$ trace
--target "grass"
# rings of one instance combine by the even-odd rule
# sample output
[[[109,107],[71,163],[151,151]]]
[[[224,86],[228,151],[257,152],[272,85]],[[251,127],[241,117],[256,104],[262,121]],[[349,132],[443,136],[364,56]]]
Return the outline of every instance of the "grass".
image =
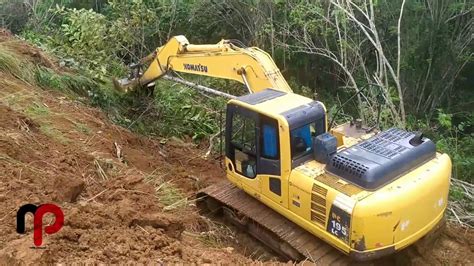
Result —
[[[42,67],[37,67],[36,74],[36,81],[38,85],[45,89],[50,89],[62,92],[71,95],[88,96],[88,92],[98,86],[97,84],[92,80],[79,74],[75,75],[67,73],[58,73],[48,68]]]
[[[18,57],[18,56],[6,48],[2,46],[0,46],[0,71],[6,72],[12,74],[12,75],[17,77],[21,77],[22,71],[22,62]]]
[[[23,81],[27,83],[34,83],[33,73],[33,69],[32,64],[26,61],[22,60],[20,56],[8,48],[0,44],[0,71],[5,72],[3,73],[8,73]]]
[[[45,135],[49,137],[54,139],[63,144],[66,144],[70,142],[70,140],[63,135],[62,132],[57,129],[53,126],[49,124],[42,124],[40,127],[40,131]]]
[[[180,210],[188,207],[188,199],[181,189],[174,184],[170,181],[164,181],[164,177],[168,174],[160,175],[154,173],[159,169],[155,169],[154,171],[144,176],[145,182],[152,184],[155,188],[156,197],[160,203],[164,205],[163,211]]]
[[[39,86],[43,88],[53,89],[61,91],[64,85],[62,84],[61,80],[61,76],[57,74],[53,71],[50,69],[42,67],[38,67],[37,71],[36,72],[36,80]]]
[[[161,203],[165,206],[162,210],[168,211],[186,208],[188,205],[188,200],[182,190],[177,187],[172,183],[170,181],[166,181],[156,186],[155,191],[156,191],[156,195],[160,203]]]
[[[85,133],[83,134],[90,135],[92,131],[86,124],[85,124],[77,122],[74,123],[74,124],[78,132]]]
[[[32,118],[36,118],[43,117],[50,115],[50,111],[49,108],[44,105],[37,102],[33,102],[33,104],[28,107],[25,111],[26,114]]]

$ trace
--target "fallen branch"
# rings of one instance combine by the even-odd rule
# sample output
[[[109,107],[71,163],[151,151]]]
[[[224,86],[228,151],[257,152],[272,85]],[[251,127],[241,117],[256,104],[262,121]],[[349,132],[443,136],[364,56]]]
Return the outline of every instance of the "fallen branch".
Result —
[[[474,192],[474,185],[468,182],[453,178],[451,180],[451,189],[457,193],[463,193],[462,194],[461,198],[458,194],[454,197],[453,195],[450,199],[448,209],[450,216],[449,220],[453,222],[457,223],[464,227],[469,228],[474,228],[474,215],[472,212],[472,204]]]
[[[85,200],[85,202],[88,202],[93,200],[105,192],[109,190],[108,189],[104,189],[104,190],[92,197],[92,198]]]
[[[209,140],[210,143],[206,153],[204,156],[205,159],[207,159],[210,155],[212,152],[212,151],[214,144],[214,139],[221,134],[222,134],[223,130],[220,130],[220,131],[210,137]]]
[[[120,145],[116,142],[114,142],[114,147],[116,152],[116,156],[120,161],[121,162],[123,163],[124,161],[122,154],[122,149],[121,145]]]
[[[109,180],[108,179],[108,178],[105,172],[98,161],[96,160],[94,160],[94,164],[96,167],[97,171],[96,171],[99,176],[102,177],[103,181]]]
[[[456,213],[453,208],[450,208],[450,210],[456,218],[460,224],[463,224],[463,222],[461,221]]]
[[[182,79],[176,77],[168,76],[170,75],[166,75],[162,77],[167,80],[168,80],[185,85],[192,88],[219,96],[231,99],[235,99],[237,97],[236,96],[219,91],[208,87],[204,86]]]
[[[454,178],[451,178],[451,181],[454,183],[459,183],[467,186],[473,189],[474,189],[474,184],[472,184],[468,182],[458,179]]]

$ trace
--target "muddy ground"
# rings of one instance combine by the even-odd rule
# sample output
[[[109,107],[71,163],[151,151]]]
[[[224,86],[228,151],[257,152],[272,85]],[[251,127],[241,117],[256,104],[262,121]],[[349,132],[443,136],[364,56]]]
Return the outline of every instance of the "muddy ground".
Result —
[[[177,139],[162,139],[139,136],[110,122],[103,112],[55,91],[41,89],[4,71],[0,72],[0,207],[0,264],[97,262],[110,263],[136,262],[149,263],[212,263],[221,264],[263,262],[276,262],[280,260],[251,238],[218,221],[199,215],[193,201],[195,192],[201,188],[226,177],[217,160],[204,158],[205,148]],[[426,244],[412,248],[382,261],[388,264],[474,264],[474,242],[473,231],[449,224],[439,238]],[[25,203],[38,204],[52,202],[62,207],[65,217],[65,225],[58,233],[44,236],[44,249],[33,249],[32,217],[28,216],[26,221],[27,233],[23,235],[16,233],[16,210]],[[9,47],[25,60],[59,71],[55,60],[46,56],[39,50],[3,33],[0,43]],[[46,215],[44,222],[51,223],[53,218]]]

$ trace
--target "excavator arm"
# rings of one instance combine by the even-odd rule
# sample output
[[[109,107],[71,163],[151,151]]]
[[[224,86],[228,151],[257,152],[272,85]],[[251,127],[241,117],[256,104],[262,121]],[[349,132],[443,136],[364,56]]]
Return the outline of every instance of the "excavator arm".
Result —
[[[223,40],[216,44],[194,45],[189,43],[184,36],[180,35],[172,38],[164,45],[156,49],[156,51],[144,58],[137,64],[131,67],[136,69],[134,73],[127,79],[123,79],[116,82],[116,85],[125,91],[133,90],[139,87],[143,87],[148,85],[157,79],[172,71],[233,80],[243,83],[248,89],[250,93],[255,93],[263,90],[269,88],[285,92],[293,92],[276,65],[270,55],[258,48],[254,47],[243,48],[238,47],[228,40]],[[142,74],[140,68],[148,63],[148,67]]]

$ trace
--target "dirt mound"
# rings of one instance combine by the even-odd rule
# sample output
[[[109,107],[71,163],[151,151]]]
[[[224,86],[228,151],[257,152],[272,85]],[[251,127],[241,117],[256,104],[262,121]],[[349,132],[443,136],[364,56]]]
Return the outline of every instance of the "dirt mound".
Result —
[[[168,175],[161,182],[177,179],[188,188],[196,181],[187,177],[193,175],[195,168],[214,167],[213,163],[205,161],[191,151],[192,147],[183,147],[179,144],[170,143],[163,145],[156,141],[137,137],[123,129],[97,119],[102,116],[97,111],[73,102],[55,102],[55,97],[43,91],[36,100],[48,106],[49,115],[28,117],[20,111],[1,104],[0,109],[0,183],[0,201],[4,207],[0,212],[1,223],[0,248],[0,259],[5,262],[70,262],[86,260],[116,263],[129,261],[152,262],[200,262],[202,253],[216,262],[230,262],[234,256],[236,261],[245,261],[245,257],[185,242],[181,234],[200,218],[192,208],[169,213],[163,211],[163,203],[157,199],[156,188],[144,179],[153,171],[153,176]],[[46,237],[46,250],[32,250],[32,225],[31,216],[27,221],[27,235],[18,235],[15,230],[15,217],[17,208],[27,203],[39,204],[51,201],[61,206],[66,217],[64,226],[59,233]],[[196,160],[200,163],[177,167],[173,158],[164,158],[165,154],[172,153],[174,149],[187,153],[189,157],[182,157],[184,162]],[[115,156],[114,143],[121,143],[124,163]],[[89,133],[85,134],[76,127],[77,122],[89,127]],[[2,87],[2,97],[14,92]],[[25,256],[26,253],[35,253],[33,257]],[[221,172],[217,177],[223,177]]]
[[[134,135],[127,130],[110,123],[102,112],[71,100],[56,92],[45,91],[5,73],[0,74],[0,201],[2,207],[0,213],[0,264],[94,262],[117,263],[132,261],[147,263],[175,262],[188,263],[214,262],[221,263],[246,262],[247,258],[228,249],[211,247],[200,241],[200,236],[209,229],[191,204],[194,193],[200,186],[224,176],[217,162],[204,160],[201,153],[191,144],[173,140],[151,139]],[[32,216],[27,216],[25,236],[16,233],[16,210],[27,202],[37,205],[50,202],[60,205],[65,215],[65,225],[58,233],[44,236],[45,249],[33,249]],[[2,33],[2,43],[30,62],[55,69],[55,62],[43,54],[40,50]],[[186,203],[171,207],[170,196]],[[45,216],[44,221],[52,222],[52,217]]]
[[[462,228],[456,225],[448,224],[441,234],[441,236],[421,246],[416,246],[416,252],[412,251],[410,253],[410,260],[413,265],[419,265],[423,264],[428,265],[474,265],[474,232],[472,229]]]
[[[118,263],[131,262],[154,263],[212,263],[239,264],[253,262],[249,257],[255,253],[256,242],[244,236],[238,236],[226,226],[200,216],[193,204],[195,192],[200,188],[225,177],[218,161],[203,159],[204,152],[193,144],[174,139],[153,139],[136,135],[125,129],[111,123],[101,111],[72,100],[57,92],[47,91],[18,79],[9,74],[0,72],[0,205],[0,264],[20,264],[89,262]],[[422,252],[412,252],[404,257],[415,263],[446,264],[470,264],[473,252],[472,231],[463,231],[450,227],[432,248]],[[32,217],[27,215],[26,234],[21,235],[16,232],[16,210],[27,202],[37,205],[50,202],[60,205],[65,215],[65,226],[56,234],[44,236],[45,249],[33,249]],[[56,61],[47,56],[40,50],[11,37],[8,32],[0,32],[0,44],[6,45],[31,62],[53,69],[58,67]],[[51,223],[53,218],[46,215],[44,222]]]

